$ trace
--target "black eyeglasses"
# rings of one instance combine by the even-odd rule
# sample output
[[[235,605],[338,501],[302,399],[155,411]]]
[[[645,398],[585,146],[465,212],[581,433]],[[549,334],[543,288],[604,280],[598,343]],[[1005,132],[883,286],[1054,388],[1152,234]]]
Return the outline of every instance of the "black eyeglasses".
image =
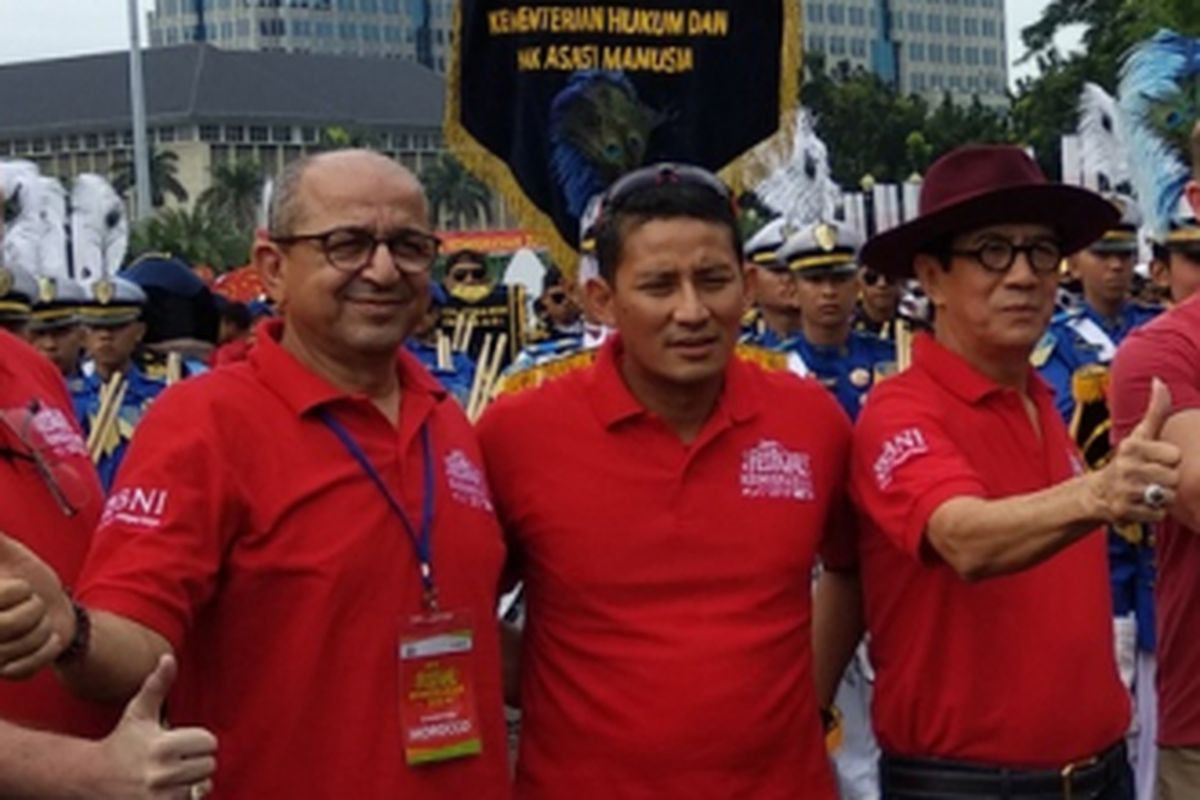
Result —
[[[987,270],[994,273],[1005,273],[1011,268],[1019,254],[1025,254],[1034,273],[1044,275],[1057,272],[1062,259],[1061,249],[1056,242],[1045,240],[1036,241],[1029,244],[1019,245],[1005,239],[992,239],[973,249],[949,250],[950,255],[970,257]]]
[[[568,298],[566,291],[554,291],[556,292],[551,292],[546,295],[546,299],[550,302],[556,305],[560,305],[566,302]]]
[[[891,279],[887,276],[873,269],[865,268],[860,273],[863,283],[871,287],[878,286],[887,285],[891,283]]]
[[[86,486],[72,466],[42,451],[47,447],[35,442],[34,419],[42,409],[36,400],[30,407],[11,409],[0,411],[0,427],[9,432],[24,449],[18,450],[0,442],[0,459],[25,461],[31,464],[64,515],[70,517],[75,515],[86,499]]]
[[[461,282],[470,281],[483,281],[486,277],[486,269],[483,267],[469,267],[459,268],[455,267],[450,272],[450,276],[453,280]]]
[[[387,248],[396,268],[402,272],[417,274],[427,272],[439,253],[441,242],[436,236],[416,229],[404,228],[379,236],[367,229],[356,227],[339,227],[324,232],[288,236],[272,237],[272,241],[285,246],[305,242],[315,242],[330,265],[341,272],[356,273],[367,267],[380,244]]]
[[[732,195],[729,187],[714,174],[702,168],[686,164],[668,163],[660,163],[635,170],[623,176],[613,183],[605,193],[602,207],[609,210],[622,204],[634,193],[653,187],[667,185],[685,185],[698,186],[712,191],[726,201],[732,203]]]

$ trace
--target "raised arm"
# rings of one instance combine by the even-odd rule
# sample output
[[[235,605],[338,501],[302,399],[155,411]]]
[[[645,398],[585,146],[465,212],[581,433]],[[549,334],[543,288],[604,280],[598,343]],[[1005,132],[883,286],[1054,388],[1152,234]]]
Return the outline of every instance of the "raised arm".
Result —
[[[994,500],[975,497],[955,497],[944,502],[930,515],[925,536],[930,547],[964,579],[976,580],[1014,573],[1040,563],[1104,523],[1120,525],[1132,522],[1157,522],[1163,518],[1180,484],[1181,447],[1161,437],[1170,407],[1170,394],[1161,382],[1155,383],[1146,413],[1136,428],[1121,442],[1107,466],[1041,491]],[[1158,484],[1166,490],[1166,503],[1159,508],[1145,504],[1142,497],[1149,484]]]

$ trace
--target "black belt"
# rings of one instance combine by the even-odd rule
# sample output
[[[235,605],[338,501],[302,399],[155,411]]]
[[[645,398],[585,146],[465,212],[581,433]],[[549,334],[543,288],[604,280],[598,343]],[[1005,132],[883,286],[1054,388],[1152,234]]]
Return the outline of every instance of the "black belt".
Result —
[[[902,757],[884,754],[880,762],[880,778],[885,797],[941,799],[982,797],[1004,800],[1022,798],[1062,798],[1066,800],[1087,800],[1121,779],[1128,767],[1125,745],[1123,741],[1092,758],[1066,765],[1061,770],[1024,770],[936,759]]]

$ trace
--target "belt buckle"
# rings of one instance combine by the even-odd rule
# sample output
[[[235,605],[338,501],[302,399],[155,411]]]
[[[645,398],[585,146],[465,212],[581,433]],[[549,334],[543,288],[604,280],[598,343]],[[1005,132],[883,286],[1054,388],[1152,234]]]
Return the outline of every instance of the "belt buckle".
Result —
[[[1062,794],[1063,800],[1073,800],[1073,788],[1072,783],[1076,773],[1080,770],[1096,765],[1100,761],[1098,757],[1094,756],[1080,761],[1069,763],[1060,770],[1060,775],[1062,783]]]

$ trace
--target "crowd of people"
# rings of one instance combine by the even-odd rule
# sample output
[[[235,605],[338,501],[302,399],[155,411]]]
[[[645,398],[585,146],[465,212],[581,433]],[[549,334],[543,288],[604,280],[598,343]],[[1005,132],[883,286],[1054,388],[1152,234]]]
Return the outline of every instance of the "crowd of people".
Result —
[[[1144,303],[1133,300],[1138,219],[1133,201],[1049,181],[1022,149],[976,144],[949,152],[926,172],[917,216],[867,239],[837,220],[771,221],[742,243],[736,199],[715,175],[691,165],[657,163],[626,174],[592,202],[581,223],[577,276],[550,268],[532,305],[475,251],[441,252],[420,182],[399,163],[365,149],[305,156],[281,175],[251,257],[269,300],[249,307],[218,298],[178,259],[151,255],[87,288],[3,270],[0,275],[0,696],[0,796],[131,798],[894,798],[1200,798],[1200,449],[1200,223],[1200,174],[1189,184],[1173,229],[1155,242]],[[515,753],[503,711],[521,709]],[[900,299],[919,285],[925,313]]]

